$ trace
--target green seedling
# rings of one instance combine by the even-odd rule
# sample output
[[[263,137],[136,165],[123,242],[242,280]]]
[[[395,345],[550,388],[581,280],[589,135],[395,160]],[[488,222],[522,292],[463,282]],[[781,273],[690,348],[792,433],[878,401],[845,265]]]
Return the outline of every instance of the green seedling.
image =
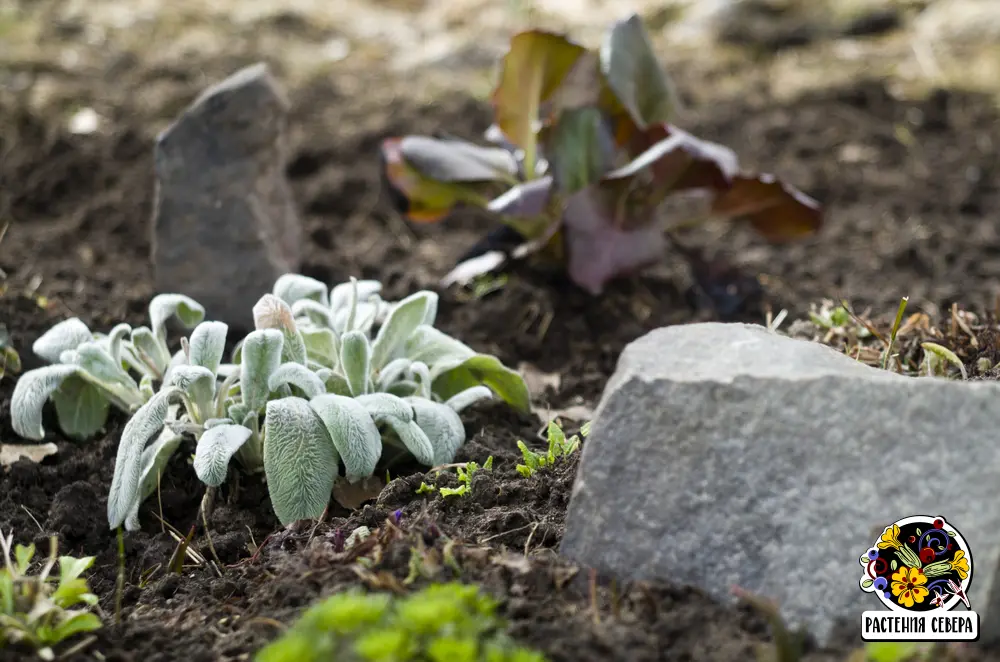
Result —
[[[568,439],[560,426],[554,421],[549,422],[547,429],[548,450],[544,453],[537,453],[529,449],[523,441],[518,440],[517,445],[522,454],[524,464],[517,465],[516,469],[523,477],[529,477],[539,470],[554,465],[557,460],[572,455],[579,447],[581,443],[581,437],[586,438],[590,430],[590,422],[586,423],[581,427],[579,436],[574,435]]]
[[[86,580],[81,576],[94,562],[94,557],[78,558],[57,555],[57,541],[55,537],[50,538],[50,554],[34,575],[28,572],[35,554],[35,546],[13,545],[12,533],[6,536],[0,535],[0,543],[4,556],[4,566],[0,571],[0,647],[12,644],[31,647],[42,660],[56,660],[53,647],[79,634],[93,631],[102,627],[101,620],[88,609],[98,603],[98,597],[90,591]],[[58,578],[50,575],[58,563]],[[84,608],[72,609],[83,604]]]
[[[92,332],[79,318],[71,318],[57,324],[32,344],[32,352],[52,364],[24,373],[19,379],[11,399],[11,420],[14,431],[23,438],[39,441],[46,435],[42,423],[43,406],[50,400],[54,403],[59,427],[67,437],[80,440],[91,437],[104,427],[111,405],[130,415],[153,396],[153,380],[162,380],[179,353],[172,356],[166,341],[168,320],[175,317],[188,329],[203,321],[204,310],[198,303],[182,295],[164,294],[153,298],[149,307],[151,326],[132,329],[128,324],[119,324],[107,335]]]
[[[564,265],[573,281],[592,294],[600,294],[609,280],[638,270],[661,259],[668,245],[665,231],[676,231],[713,218],[744,219],[768,241],[789,241],[815,232],[823,222],[818,203],[772,176],[743,173],[733,150],[698,138],[672,124],[679,106],[675,87],[658,62],[642,20],[634,14],[610,27],[599,49],[589,49],[557,33],[535,29],[515,34],[501,63],[499,77],[491,96],[495,122],[485,136],[492,146],[482,146],[451,137],[406,136],[384,139],[381,149],[384,178],[400,212],[413,222],[428,223],[444,219],[460,204],[483,208],[510,227],[522,240],[507,257],[547,256]],[[481,253],[463,262],[442,281],[466,283],[479,274],[497,269],[505,262]],[[696,211],[669,220],[660,213],[669,203],[704,202]]]
[[[255,662],[391,662],[545,662],[544,655],[516,645],[504,631],[505,624],[496,614],[497,603],[474,586],[453,582],[433,585],[406,597],[393,597],[387,594],[369,594],[353,591],[336,594],[309,608],[283,636],[260,651],[255,658]]]
[[[5,326],[0,325],[0,381],[8,374],[16,374],[20,372],[22,367],[19,353],[10,343],[10,336]]]
[[[480,469],[487,471],[492,471],[493,463],[493,458],[491,455],[481,467],[476,462],[470,462],[457,466],[456,470],[460,486],[457,488],[449,488],[443,487],[438,490],[442,497],[457,496],[463,496],[468,494],[471,490],[471,484],[473,475]]]
[[[903,297],[900,302],[894,322],[891,329],[889,338],[882,357],[882,369],[888,369],[888,365],[892,354],[892,350],[897,337],[898,332],[903,320],[908,301],[908,297]]]
[[[927,376],[945,376],[949,364],[958,368],[963,380],[968,379],[968,375],[965,367],[960,358],[951,350],[941,345],[931,342],[923,342],[920,347],[925,351],[924,366]]]
[[[935,659],[934,652],[936,646],[934,642],[878,642],[874,641],[865,643],[864,647],[856,651],[848,658],[847,662],[923,662]]]
[[[419,292],[393,304],[381,299],[379,282],[353,280],[330,288],[311,278],[290,273],[278,279],[271,294],[263,296],[253,308],[255,329],[235,347],[231,363],[222,363],[227,327],[219,322],[199,322],[165,374],[160,389],[136,410],[122,433],[108,504],[109,526],[137,529],[139,505],[153,492],[163,466],[177,450],[185,433],[195,437],[194,470],[209,490],[203,503],[211,504],[213,491],[227,479],[233,458],[245,473],[265,473],[274,513],[283,524],[320,517],[326,509],[334,482],[342,474],[350,483],[370,477],[384,456],[384,444],[393,451],[392,460],[406,453],[427,467],[449,463],[467,438],[460,413],[474,403],[497,396],[519,410],[529,410],[529,395],[523,378],[494,357],[477,352],[434,328],[438,298],[432,291]]]

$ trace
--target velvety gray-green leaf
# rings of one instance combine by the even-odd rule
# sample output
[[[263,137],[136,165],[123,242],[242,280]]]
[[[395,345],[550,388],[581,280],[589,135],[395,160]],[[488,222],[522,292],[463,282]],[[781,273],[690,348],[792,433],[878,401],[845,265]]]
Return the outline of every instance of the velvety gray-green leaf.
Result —
[[[415,420],[407,421],[390,418],[385,421],[395,433],[403,445],[418,462],[426,466],[434,466],[434,447],[427,435]]]
[[[216,376],[212,371],[205,367],[193,365],[182,365],[173,368],[170,375],[170,381],[166,384],[176,386],[186,394],[198,408],[198,412],[187,412],[199,421],[204,417],[212,416],[215,397],[216,383]]]
[[[325,284],[313,278],[297,274],[285,274],[278,278],[271,292],[291,306],[301,300],[312,300],[326,307],[329,307],[328,289]]]
[[[351,331],[344,334],[341,339],[341,352],[340,363],[342,372],[350,387],[352,395],[357,396],[366,392],[371,370],[371,347],[367,335],[360,331]]]
[[[38,356],[51,363],[58,363],[62,352],[70,349],[74,349],[82,343],[93,340],[93,335],[86,325],[79,318],[71,318],[56,324],[35,341],[32,346],[32,351]]]
[[[55,391],[68,378],[78,374],[79,368],[74,365],[65,365],[55,364],[26,372],[19,377],[13,392],[11,402],[11,421],[14,432],[23,438],[38,441],[44,438],[45,432],[42,422],[44,405]]]
[[[326,327],[332,329],[334,326],[334,318],[332,310],[330,308],[310,299],[301,299],[290,305],[295,320],[304,317],[316,324],[322,327]]]
[[[395,418],[405,422],[414,419],[413,407],[400,397],[387,393],[372,393],[356,397],[355,401],[362,405],[376,423],[383,423],[389,418]]]
[[[339,356],[340,348],[338,338],[331,328],[314,328],[301,330],[308,358],[328,368],[336,368],[339,363]]]
[[[138,513],[142,502],[156,490],[162,475],[168,463],[181,444],[183,437],[166,427],[156,439],[143,450],[139,497],[125,522],[125,528],[129,531],[134,531],[140,528]],[[170,405],[168,412],[168,420],[176,415],[178,409],[177,405]]]
[[[416,293],[404,299],[394,306],[385,322],[380,328],[372,345],[372,353],[371,362],[374,369],[380,369],[390,361],[398,357],[405,345],[406,341],[425,320],[429,309],[436,309],[438,296],[436,293],[425,291]]]
[[[325,386],[325,391],[328,393],[346,396],[351,396],[351,391],[350,386],[344,376],[338,372],[328,369],[322,369],[317,371],[317,375],[323,382]]]
[[[131,332],[131,326],[125,323],[122,323],[115,326],[109,334],[107,341],[107,351],[116,363],[121,367],[123,360],[122,344],[129,336]]]
[[[415,416],[414,421],[425,433],[433,448],[432,465],[438,465],[452,462],[458,449],[463,445],[466,439],[465,428],[457,412],[445,405],[422,398],[408,398],[407,402],[412,406]]]
[[[137,351],[139,358],[143,360],[161,376],[166,371],[169,365],[171,357],[165,346],[157,340],[153,332],[148,327],[137,327],[131,331],[131,342]]]
[[[442,361],[461,361],[476,355],[474,350],[460,341],[431,326],[421,324],[406,341],[404,352],[406,357],[413,361],[421,361],[432,368]]]
[[[346,476],[350,480],[370,476],[373,472],[382,452],[381,436],[371,415],[362,404],[353,398],[331,394],[324,394],[311,400],[310,405],[325,425],[328,434],[344,463]]]
[[[270,391],[277,391],[281,386],[290,385],[302,390],[306,398],[312,398],[325,393],[326,387],[317,374],[301,364],[290,362],[281,365],[271,374],[268,385]]]
[[[243,401],[252,410],[259,411],[265,406],[270,393],[269,384],[270,376],[277,370],[281,363],[284,336],[281,331],[274,329],[252,331],[245,339],[243,344],[240,383]]]
[[[330,305],[331,309],[334,313],[349,306],[352,294],[353,286],[351,282],[347,282],[336,285],[331,291],[330,296]],[[374,295],[379,294],[382,290],[382,286],[379,281],[371,280],[357,280],[358,303],[367,302]]]
[[[176,387],[165,387],[135,412],[124,428],[119,443],[107,507],[108,521],[111,529],[117,528],[127,519],[140,498],[140,484],[142,468],[142,454],[148,441],[163,429],[167,416],[171,398],[176,396],[179,392]]]
[[[110,406],[109,398],[98,387],[78,375],[71,375],[50,395],[55,407],[59,426],[65,435],[73,439],[82,440],[91,437],[103,428],[107,420]]]
[[[228,471],[229,463],[232,457],[246,442],[252,434],[251,430],[241,425],[223,424],[205,430],[197,443],[193,465],[198,478],[205,484],[212,487],[217,487],[225,481]]]
[[[321,419],[304,399],[291,397],[267,403],[265,423],[264,467],[273,508],[280,522],[286,526],[297,520],[319,518],[328,505],[334,482],[338,474],[338,459],[337,452]]]
[[[411,359],[405,358],[400,358],[392,361],[379,371],[377,383],[379,391],[387,390],[390,385],[399,380],[404,378],[412,363]]]
[[[481,385],[479,386],[474,386],[458,393],[449,398],[444,404],[459,413],[470,406],[480,401],[492,399],[493,393],[490,388]]]
[[[208,321],[200,323],[192,332],[189,339],[189,361],[191,365],[204,367],[216,374],[224,356],[228,327],[225,323],[214,321]]]
[[[120,362],[115,360],[96,340],[80,344],[75,350],[69,350],[63,353],[62,363],[73,363],[77,365],[94,379],[104,384],[115,385],[122,385],[134,389],[139,388],[134,380],[122,367]]]
[[[179,294],[161,294],[152,299],[149,306],[149,311],[151,326],[155,336],[162,342],[166,340],[166,324],[170,318],[175,317],[186,328],[192,328],[204,320],[205,310],[199,303],[187,296]]]

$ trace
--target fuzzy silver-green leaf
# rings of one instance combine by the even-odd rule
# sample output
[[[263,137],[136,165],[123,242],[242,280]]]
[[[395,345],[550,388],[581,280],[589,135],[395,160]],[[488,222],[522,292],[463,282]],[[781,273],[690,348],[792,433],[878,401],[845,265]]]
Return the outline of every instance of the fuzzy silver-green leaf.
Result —
[[[433,448],[432,465],[446,464],[453,461],[457,451],[464,443],[466,439],[464,424],[456,411],[446,405],[422,398],[411,397],[406,399],[413,409],[415,416],[414,421],[425,433],[430,441]]]
[[[325,425],[328,434],[344,463],[346,477],[350,480],[370,476],[373,472],[382,452],[382,442],[380,433],[371,416],[364,406],[353,398],[331,394],[324,394],[311,400],[310,405]]]
[[[385,322],[380,328],[372,345],[372,367],[377,370],[396,358],[403,349],[407,340],[419,326],[423,324],[429,310],[436,310],[438,294],[428,291],[422,291],[409,296],[394,306]]]
[[[329,307],[328,289],[325,284],[313,278],[297,274],[285,274],[278,278],[271,292],[291,306],[301,300],[312,300],[324,306]]]
[[[312,398],[325,393],[326,389],[324,384],[315,373],[299,363],[289,362],[281,365],[272,373],[269,379],[269,390],[273,392],[286,385],[290,385],[299,389],[304,393],[306,398]]]
[[[228,471],[229,463],[232,457],[246,442],[252,434],[251,430],[241,425],[223,424],[208,429],[202,434],[197,443],[193,465],[198,478],[205,484],[212,487],[217,487],[225,481]]]
[[[107,507],[108,521],[111,529],[115,529],[126,520],[141,497],[139,489],[142,471],[142,455],[148,441],[163,429],[167,416],[171,398],[176,396],[179,391],[176,387],[166,387],[136,411],[126,425],[122,433],[117,452],[113,478],[109,494]]]
[[[266,404],[270,393],[269,384],[270,377],[281,364],[284,336],[281,331],[274,329],[252,331],[245,339],[242,348],[242,356],[240,385],[244,404],[253,411],[260,411]]]
[[[51,363],[58,363],[63,351],[75,348],[82,343],[93,340],[93,335],[86,325],[79,318],[70,318],[56,324],[35,341],[32,346],[32,351],[38,356]]]
[[[280,522],[286,526],[297,520],[319,518],[327,507],[338,470],[337,452],[322,421],[305,399],[290,397],[267,402],[265,424],[264,467],[273,509]]]
[[[189,339],[189,364],[196,366],[201,366],[211,371],[213,375],[218,374],[218,370],[223,358],[228,330],[228,324],[216,321],[207,321],[199,324],[192,332]]]
[[[71,375],[52,393],[51,398],[55,406],[59,427],[66,436],[76,440],[82,440],[91,437],[103,428],[108,418],[110,403],[105,393],[92,383],[78,375]]]
[[[349,331],[341,337],[341,370],[350,387],[352,395],[356,396],[364,394],[367,390],[367,386],[370,378],[371,362],[371,347],[367,335],[361,331]]]
[[[11,421],[14,432],[23,438],[38,441],[44,439],[45,431],[42,422],[44,405],[53,393],[66,379],[78,374],[79,368],[74,365],[55,364],[26,372],[19,377],[13,392],[11,402]]]

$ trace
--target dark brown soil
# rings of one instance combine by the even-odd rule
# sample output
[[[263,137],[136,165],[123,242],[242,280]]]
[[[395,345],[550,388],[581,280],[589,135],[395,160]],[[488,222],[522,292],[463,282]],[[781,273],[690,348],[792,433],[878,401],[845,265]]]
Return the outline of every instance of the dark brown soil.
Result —
[[[473,435],[458,460],[496,460],[492,474],[478,473],[470,497],[444,499],[414,494],[425,475],[394,479],[376,502],[352,514],[341,510],[315,531],[280,532],[261,485],[245,479],[237,495],[224,489],[210,523],[211,544],[224,567],[189,564],[179,576],[165,571],[176,544],[156,515],[185,533],[192,524],[201,494],[191,469],[178,456],[163,479],[161,506],[152,498],[143,511],[144,530],[126,537],[126,585],[119,627],[113,624],[117,559],[115,535],[105,527],[106,498],[122,416],[113,417],[103,438],[85,443],[70,443],[52,433],[60,452],[37,465],[23,460],[1,474],[0,528],[25,541],[59,534],[63,552],[98,557],[91,580],[109,625],[75,660],[245,660],[315,598],[355,584],[399,590],[411,572],[413,553],[422,561],[415,585],[456,573],[441,557],[453,553],[464,581],[478,582],[500,597],[514,636],[561,661],[746,660],[769,633],[762,620],[748,611],[720,606],[691,590],[668,586],[632,586],[616,599],[605,585],[590,599],[587,570],[573,567],[556,556],[576,460],[526,480],[516,474],[518,437],[536,444],[539,424],[492,405],[477,410],[467,423]],[[913,310],[944,311],[954,300],[971,309],[992,308],[1000,283],[998,116],[987,98],[943,91],[922,102],[897,102],[876,82],[776,105],[755,97],[702,105],[688,127],[701,136],[732,145],[747,161],[788,178],[830,207],[827,225],[820,237],[793,246],[769,248],[744,229],[704,228],[689,239],[763,277],[770,305],[799,315],[820,298],[848,297],[856,308],[890,316],[904,294]],[[154,114],[134,105],[126,84],[66,83],[66,97],[94,103],[115,122],[108,133],[68,136],[53,117],[32,114],[11,101],[0,101],[0,217],[14,222],[2,245],[0,266],[10,275],[0,314],[28,368],[34,367],[29,345],[46,327],[71,314],[104,331],[120,320],[139,324],[152,291],[147,261],[153,127],[193,98],[204,81],[179,71],[139,72],[170,90]],[[385,135],[442,129],[472,138],[487,125],[489,116],[480,104],[455,98],[424,108],[393,97],[347,98],[329,80],[293,91],[295,150],[288,172],[307,223],[309,245],[304,273],[333,283],[354,275],[383,279],[393,296],[431,285],[484,230],[481,220],[457,218],[435,227],[407,227],[390,215],[379,192],[375,151]],[[687,277],[678,259],[644,276],[620,283],[595,300],[563,283],[531,274],[515,275],[504,289],[478,301],[453,292],[443,294],[441,318],[444,329],[513,365],[525,360],[562,377],[550,405],[594,404],[624,345],[651,328],[706,317],[686,303]],[[365,573],[342,551],[343,534],[360,525],[383,529],[359,551],[378,558]],[[13,380],[0,385],[0,441],[15,444],[8,413]],[[810,659],[839,659],[858,642],[846,641],[833,652],[812,652]],[[208,536],[198,534],[192,547],[211,559]],[[754,307],[739,314],[748,321],[763,321],[763,311]],[[44,309],[26,290],[46,296]],[[24,659],[9,650],[0,659]]]

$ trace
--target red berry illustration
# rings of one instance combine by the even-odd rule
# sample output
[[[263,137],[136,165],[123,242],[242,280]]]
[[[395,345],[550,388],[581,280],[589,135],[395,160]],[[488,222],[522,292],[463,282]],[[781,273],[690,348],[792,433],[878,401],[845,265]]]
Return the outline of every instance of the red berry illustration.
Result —
[[[916,540],[915,536],[910,536],[908,540],[909,543],[913,544]]]
[[[920,551],[919,557],[922,563],[926,564],[932,562],[935,557],[935,552],[930,548],[925,548]]]
[[[942,519],[938,518],[933,521],[933,526],[935,529],[939,529],[943,528],[944,522]]]

